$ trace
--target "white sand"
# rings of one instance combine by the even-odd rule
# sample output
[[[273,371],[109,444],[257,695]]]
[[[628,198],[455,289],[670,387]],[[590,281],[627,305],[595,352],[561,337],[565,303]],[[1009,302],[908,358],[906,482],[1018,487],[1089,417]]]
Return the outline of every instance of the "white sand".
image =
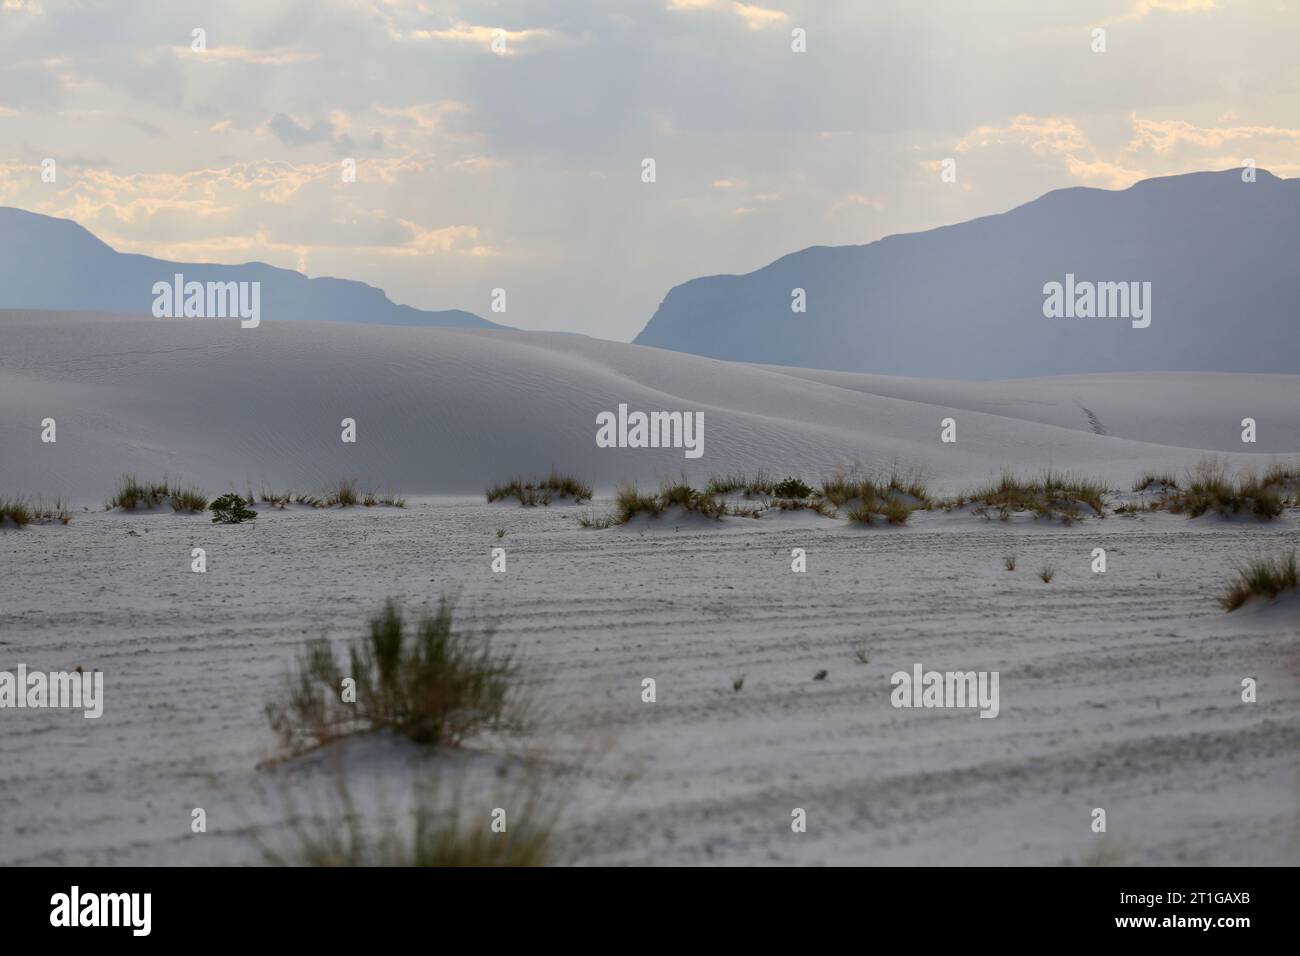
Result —
[[[256,862],[259,851],[239,830],[249,820],[277,820],[276,787],[320,795],[331,777],[323,756],[260,772],[276,745],[262,712],[302,641],[321,634],[352,639],[386,595],[425,605],[455,590],[465,610],[499,621],[503,642],[521,647],[548,713],[527,745],[582,770],[561,826],[579,861],[647,863],[1295,863],[1300,860],[1300,620],[1296,601],[1224,615],[1213,602],[1237,560],[1300,540],[1297,509],[1268,524],[1156,514],[1062,526],[919,512],[906,529],[863,529],[798,514],[709,525],[671,520],[597,532],[576,527],[580,506],[523,509],[470,497],[413,497],[407,510],[269,511],[249,525],[213,527],[206,517],[98,511],[120,472],[169,473],[216,493],[229,482],[309,488],[344,474],[409,493],[476,491],[492,479],[558,464],[609,488],[625,476],[650,481],[687,463],[678,452],[597,450],[594,414],[618,405],[706,412],[706,454],[692,475],[758,465],[816,476],[839,463],[928,465],[943,486],[984,478],[1005,466],[1077,468],[1125,486],[1145,467],[1184,467],[1208,450],[1233,450],[1241,416],[1259,418],[1262,451],[1300,450],[1300,390],[1292,377],[1110,376],[973,385],[755,368],[570,336],[268,323],[251,333],[217,323],[41,317],[0,319],[0,493],[63,493],[82,503],[70,525],[0,531],[0,668],[103,669],[106,715],[96,722],[68,712],[0,710],[0,864]],[[466,810],[484,815],[505,800],[490,771],[503,741],[476,741],[469,754],[417,758],[410,747],[371,737],[345,749],[357,785],[402,794],[419,762],[468,765],[480,779]],[[891,708],[889,674],[918,662],[937,669],[1000,671],[1001,714]],[[345,414],[359,420],[360,444],[342,447],[336,425]],[[958,417],[959,444],[939,446],[938,419]],[[39,444],[39,420],[58,419],[58,445]],[[489,572],[490,547],[507,547],[508,573]],[[790,573],[790,548],[808,549],[809,573]],[[1088,831],[1093,806],[1108,810],[1108,835]],[[208,574],[189,572],[191,547],[207,548]],[[1241,678],[1258,678],[1259,703],[1240,702]],[[189,833],[191,808],[206,808],[209,833]],[[808,810],[808,833],[790,833],[791,808]],[[1091,574],[1089,553],[1106,547],[1109,572]],[[641,678],[658,680],[658,703],[640,702]],[[1092,410],[1109,434],[1096,436],[1078,403]],[[1059,570],[1049,586],[1034,574],[1048,560]]]
[[[0,488],[101,502],[125,471],[149,478],[162,473],[216,491],[231,485],[306,490],[345,476],[408,494],[473,493],[516,472],[567,468],[608,491],[625,478],[653,484],[684,469],[695,479],[737,468],[799,473],[811,481],[842,465],[926,467],[943,491],[996,475],[1006,466],[1085,470],[1126,489],[1143,468],[1184,469],[1208,451],[1252,451],[1240,461],[1300,450],[1300,376],[1186,374],[1081,376],[1002,383],[952,383],[750,366],[558,333],[491,332],[270,321],[251,331],[223,321],[96,318],[47,313],[0,313],[0,410]],[[622,402],[634,409],[704,412],[705,457],[691,462],[679,450],[597,448],[595,415]],[[1239,422],[1248,415],[1259,421],[1259,444],[1242,446]],[[50,416],[58,422],[58,444],[39,444],[40,422]],[[958,424],[956,445],[940,444],[940,421],[951,415]],[[357,444],[341,443],[339,422],[347,416],[358,422]],[[1107,435],[1095,435],[1085,407],[1099,419]]]

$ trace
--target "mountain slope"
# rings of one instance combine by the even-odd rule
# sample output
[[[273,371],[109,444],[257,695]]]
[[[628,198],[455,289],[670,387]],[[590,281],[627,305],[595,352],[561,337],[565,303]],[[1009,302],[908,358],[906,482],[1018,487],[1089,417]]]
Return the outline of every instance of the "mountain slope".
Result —
[[[395,325],[421,325],[466,328],[503,328],[496,324],[460,310],[426,311],[393,303],[381,290],[358,281],[331,278],[308,278],[300,273],[259,263],[235,265],[176,263],[140,255],[118,253],[75,222],[0,206],[0,308],[112,312],[150,314],[154,298],[152,290],[155,281],[172,282],[174,274],[183,274],[186,281],[261,282],[261,316],[268,321],[309,319]]]
[[[1122,192],[1079,187],[1055,191],[1008,212],[920,233],[891,236],[865,246],[815,247],[788,255],[749,275],[697,278],[672,289],[635,343],[726,359],[824,369],[952,378],[994,378],[1106,371],[1300,371],[1300,268],[1300,180],[1282,180],[1260,169],[1256,183],[1242,183],[1239,169],[1145,180]],[[1152,323],[1140,330],[1124,319],[1045,318],[1043,284],[1064,281],[1068,272],[1083,282],[1151,282]],[[806,289],[807,314],[791,312],[793,288]]]

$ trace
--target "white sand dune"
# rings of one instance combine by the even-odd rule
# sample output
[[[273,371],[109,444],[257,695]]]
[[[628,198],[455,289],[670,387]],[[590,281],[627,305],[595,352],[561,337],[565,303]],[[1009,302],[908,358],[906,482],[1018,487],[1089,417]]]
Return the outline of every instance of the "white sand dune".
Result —
[[[1208,451],[1232,453],[1239,465],[1300,451],[1300,376],[1185,373],[1091,375],[1004,382],[950,382],[754,366],[563,334],[390,327],[268,320],[255,330],[222,320],[166,320],[70,313],[0,312],[0,491],[99,501],[125,472],[151,478],[163,472],[212,492],[228,485],[310,490],[343,477],[408,494],[471,493],[512,474],[560,467],[609,490],[626,478],[652,483],[685,470],[694,479],[733,469],[764,469],[816,479],[839,465],[925,467],[941,491],[989,477],[1005,467],[1084,470],[1124,487],[1145,468],[1183,469]],[[595,446],[596,415],[621,403],[633,410],[701,411],[705,419],[704,456],[693,461],[676,449],[603,449]],[[1260,423],[1257,445],[1240,443],[1240,421],[1248,416]],[[940,421],[950,415],[958,422],[955,446],[939,442]],[[358,422],[357,444],[340,441],[340,421],[347,416]],[[40,422],[49,416],[57,421],[57,443],[40,443]]]

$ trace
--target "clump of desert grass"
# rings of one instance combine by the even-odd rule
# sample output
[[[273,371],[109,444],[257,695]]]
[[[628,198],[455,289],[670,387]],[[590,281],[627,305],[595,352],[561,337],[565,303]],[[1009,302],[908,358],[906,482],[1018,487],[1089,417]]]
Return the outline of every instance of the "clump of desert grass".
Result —
[[[283,866],[344,867],[509,867],[540,866],[557,863],[557,824],[564,801],[563,791],[542,777],[541,769],[525,768],[523,779],[512,784],[509,792],[487,799],[470,800],[465,793],[447,787],[439,776],[421,781],[413,790],[410,807],[401,811],[382,804],[367,812],[359,807],[343,770],[338,772],[332,797],[312,810],[297,806],[286,796],[286,833],[272,844],[255,828],[254,837],[268,865]],[[494,805],[506,812],[504,831],[493,830]]]
[[[725,516],[758,517],[765,508],[761,507],[749,509],[727,504],[721,495],[706,489],[702,491],[692,487],[684,476],[679,480],[662,482],[657,492],[643,492],[635,482],[628,482],[618,486],[612,510],[604,514],[588,512],[578,516],[578,524],[584,528],[604,529],[618,525],[624,525],[641,515],[656,519],[671,508],[719,521]]]
[[[625,524],[638,515],[643,514],[657,518],[665,509],[657,495],[642,493],[636,483],[627,483],[618,488],[615,500],[614,523]]]
[[[1088,516],[1084,508],[1100,519],[1105,516],[1104,497],[1108,490],[1104,482],[1048,469],[1036,477],[1021,477],[1010,471],[1004,471],[998,481],[963,494],[945,505],[949,509],[974,503],[973,513],[990,520],[995,516],[1004,521],[1018,513],[1033,513],[1035,517],[1050,520],[1058,519],[1067,525]]]
[[[1224,517],[1248,515],[1265,520],[1276,518],[1284,511],[1287,491],[1300,482],[1300,471],[1281,465],[1274,465],[1261,473],[1248,469],[1234,478],[1225,459],[1207,456],[1189,470],[1184,483],[1163,493],[1154,507],[1193,518],[1212,512]]]
[[[122,477],[117,491],[109,500],[106,507],[132,511],[142,509],[153,509],[169,504],[175,512],[201,513],[207,510],[209,500],[196,487],[185,488],[173,484],[164,476],[161,481],[143,482],[131,475]]]
[[[1253,597],[1273,599],[1284,592],[1297,590],[1298,584],[1296,551],[1292,550],[1289,554],[1256,557],[1238,568],[1236,578],[1218,599],[1220,606],[1228,612],[1238,609]]]
[[[837,511],[846,507],[849,520],[869,526],[880,521],[896,525],[906,524],[912,512],[929,508],[932,504],[923,473],[918,470],[904,472],[895,467],[887,474],[874,478],[863,475],[855,470],[847,472],[839,469],[823,481],[818,493],[819,499]]]
[[[729,513],[757,517],[765,510],[788,511],[809,510],[823,517],[831,518],[835,516],[835,509],[824,499],[815,496],[810,498],[778,498],[771,501],[766,509],[761,509],[755,514],[748,513],[739,508],[733,508]]]
[[[666,481],[661,484],[658,494],[659,501],[663,509],[680,508],[687,512],[695,513],[708,518],[719,519],[727,513],[727,507],[720,497],[709,492],[693,489],[683,476],[681,480],[674,482]]]
[[[513,655],[499,653],[492,647],[492,630],[476,631],[455,624],[453,603],[443,598],[434,612],[411,617],[392,598],[369,620],[367,635],[349,644],[346,669],[341,667],[327,639],[314,640],[301,656],[280,697],[266,707],[270,723],[290,752],[299,752],[351,734],[390,729],[420,744],[457,746],[465,737],[485,729],[520,729],[525,713],[518,691],[519,667]],[[354,701],[344,701],[344,678],[351,678]]]
[[[583,528],[602,530],[618,524],[617,515],[610,513],[601,514],[594,511],[588,511],[579,515],[577,519],[579,526]]]
[[[1147,471],[1142,474],[1134,484],[1132,490],[1135,494],[1151,490],[1162,492],[1176,490],[1179,486],[1178,479],[1172,472],[1166,471],[1159,472],[1153,471]]]
[[[354,507],[360,504],[363,496],[358,487],[358,482],[354,479],[341,479],[331,488],[326,489],[322,497],[322,507]]]
[[[18,528],[24,527],[33,521],[32,507],[21,498],[0,498],[0,527],[8,524]]]
[[[282,510],[291,502],[318,509],[333,508],[385,506],[399,508],[406,508],[406,499],[392,492],[380,493],[362,490],[357,479],[341,479],[317,493],[294,493],[286,490],[283,494],[262,490],[260,497],[261,501]],[[255,503],[251,490],[246,499],[250,506]]]
[[[1003,561],[1005,569],[1010,572],[1015,571],[1017,566],[1017,557],[1013,554],[1009,554],[1004,557]]]
[[[269,504],[272,507],[283,511],[287,505],[295,499],[291,491],[286,491],[283,493],[278,493],[264,488],[260,493],[259,500],[263,503]]]
[[[776,492],[777,484],[761,469],[755,475],[751,476],[742,471],[732,472],[725,475],[714,475],[709,477],[704,490],[711,495],[723,496],[740,493],[747,498],[763,496],[773,496]]]
[[[1053,563],[1049,562],[1043,564],[1038,573],[1038,577],[1045,583],[1050,584],[1056,573],[1056,568]]]
[[[571,475],[553,470],[547,477],[541,479],[516,477],[504,483],[491,487],[485,493],[488,503],[514,498],[518,500],[521,506],[547,506],[555,499],[568,498],[579,504],[594,497],[591,486]]]
[[[51,503],[47,503],[42,499],[31,500],[17,497],[13,498],[0,497],[0,527],[22,528],[30,524],[69,524],[71,520],[70,513],[64,500],[58,497]]]

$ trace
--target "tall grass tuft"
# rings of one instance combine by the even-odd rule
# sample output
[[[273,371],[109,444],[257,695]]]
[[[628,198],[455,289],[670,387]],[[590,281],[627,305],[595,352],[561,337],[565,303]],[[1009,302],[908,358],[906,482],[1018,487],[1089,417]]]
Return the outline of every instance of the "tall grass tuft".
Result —
[[[1226,459],[1206,457],[1189,470],[1185,485],[1171,492],[1161,502],[1170,512],[1195,518],[1212,511],[1224,517],[1246,514],[1267,520],[1278,516],[1285,510],[1281,493],[1294,478],[1293,471],[1283,466],[1275,466],[1261,475],[1246,470],[1233,481]]]
[[[1285,591],[1298,589],[1297,552],[1293,550],[1288,554],[1277,556],[1263,556],[1254,558],[1238,569],[1236,579],[1217,600],[1226,612],[1236,610],[1253,597],[1274,598]]]
[[[0,498],[0,527],[9,522],[16,527],[21,528],[31,523],[34,519],[34,515],[30,506],[21,498]]]
[[[122,478],[117,491],[107,504],[107,508],[119,508],[125,510],[150,509],[169,504],[175,512],[201,513],[207,510],[209,500],[196,488],[184,488],[170,483],[164,475],[163,480],[150,483],[140,482],[135,476],[127,475]]]
[[[491,646],[491,631],[475,632],[454,627],[452,603],[442,598],[436,611],[408,622],[400,605],[391,599],[370,620],[366,637],[349,646],[347,675],[339,666],[328,640],[318,639],[308,646],[289,679],[283,697],[266,707],[270,723],[291,752],[349,735],[388,727],[419,743],[456,745],[468,735],[485,728],[518,729],[524,717],[517,689],[518,666],[513,656],[497,654]],[[345,675],[355,681],[355,703],[343,702],[341,692]]]
[[[521,506],[549,505],[555,498],[570,498],[576,503],[588,502],[593,496],[593,488],[572,475],[554,470],[544,479],[515,477],[504,483],[488,488],[485,493],[486,499],[490,503],[511,498],[517,499]]]
[[[974,512],[989,518],[991,509],[1004,521],[1014,513],[1031,512],[1037,517],[1050,519],[1057,518],[1068,524],[1085,516],[1080,506],[1085,505],[1098,517],[1104,517],[1106,486],[1103,482],[1048,469],[1035,478],[1022,478],[1010,471],[1004,471],[998,482],[978,488],[959,497],[957,503],[974,502],[977,506]]]

